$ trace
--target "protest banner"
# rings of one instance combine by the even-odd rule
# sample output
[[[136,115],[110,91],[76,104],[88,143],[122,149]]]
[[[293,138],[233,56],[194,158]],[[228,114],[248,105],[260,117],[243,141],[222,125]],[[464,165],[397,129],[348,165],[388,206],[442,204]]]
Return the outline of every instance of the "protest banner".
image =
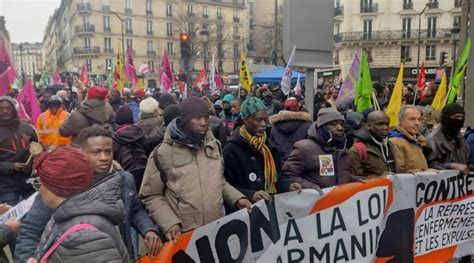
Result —
[[[251,211],[241,210],[190,232],[184,233],[176,244],[167,243],[155,260],[144,256],[138,262],[211,262],[351,262],[445,262],[451,259],[474,253],[474,174],[464,175],[454,171],[443,171],[438,174],[431,173],[401,174],[367,180],[365,183],[353,183],[325,189],[322,196],[313,190],[304,190],[300,193],[295,192],[275,195],[271,203],[259,202],[254,205]]]

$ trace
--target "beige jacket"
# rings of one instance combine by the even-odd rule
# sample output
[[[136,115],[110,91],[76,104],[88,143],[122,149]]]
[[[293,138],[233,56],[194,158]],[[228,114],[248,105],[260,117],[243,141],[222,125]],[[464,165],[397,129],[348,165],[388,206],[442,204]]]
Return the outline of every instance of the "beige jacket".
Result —
[[[427,143],[426,138],[419,133],[416,138],[411,135],[402,128],[398,127],[389,134],[390,139],[389,139],[393,146],[393,150],[396,158],[397,168],[398,172],[420,172],[424,170],[428,169],[427,161],[423,153],[423,147],[426,147]],[[400,137],[399,135],[394,137],[391,135],[396,133],[398,131],[402,136]]]
[[[159,164],[166,175],[167,181],[165,186],[153,159],[153,152],[149,157],[140,191],[140,195],[150,215],[162,231],[166,233],[173,225],[180,224],[183,231],[191,230],[216,220],[224,215],[224,199],[228,205],[234,206],[239,199],[244,198],[243,194],[230,185],[224,178],[224,166],[220,146],[210,130],[206,133],[204,148],[196,150],[171,139],[170,132],[170,127],[167,127],[163,142],[157,151]]]

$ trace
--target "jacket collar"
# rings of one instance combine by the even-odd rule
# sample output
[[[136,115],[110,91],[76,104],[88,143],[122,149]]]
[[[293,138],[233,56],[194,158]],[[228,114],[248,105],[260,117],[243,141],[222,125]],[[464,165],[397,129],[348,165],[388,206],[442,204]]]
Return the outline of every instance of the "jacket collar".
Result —
[[[427,142],[425,137],[420,133],[417,134],[416,137],[408,133],[406,130],[399,126],[398,125],[395,129],[390,132],[388,137],[391,138],[396,138],[394,137],[402,138],[413,144],[423,147],[427,145]]]
[[[272,125],[273,124],[280,122],[293,120],[306,121],[311,121],[311,117],[310,117],[309,113],[303,112],[282,111],[281,111],[279,113],[274,115],[270,116],[269,121]]]

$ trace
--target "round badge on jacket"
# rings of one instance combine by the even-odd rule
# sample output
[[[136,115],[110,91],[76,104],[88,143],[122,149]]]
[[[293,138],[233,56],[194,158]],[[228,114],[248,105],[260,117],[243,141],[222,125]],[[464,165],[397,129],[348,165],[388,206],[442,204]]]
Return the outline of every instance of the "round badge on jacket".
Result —
[[[249,174],[249,179],[251,182],[255,182],[257,180],[257,176],[255,172],[254,174],[253,172]]]

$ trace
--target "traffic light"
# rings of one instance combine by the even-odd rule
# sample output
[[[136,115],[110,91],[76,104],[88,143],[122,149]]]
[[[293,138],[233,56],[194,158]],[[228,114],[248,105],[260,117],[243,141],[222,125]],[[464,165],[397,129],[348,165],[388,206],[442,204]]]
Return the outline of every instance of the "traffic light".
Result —
[[[441,53],[440,51],[440,56],[439,65],[441,66],[445,64],[447,60],[447,52],[442,51]]]
[[[182,33],[181,32],[180,37],[181,56],[184,59],[189,59],[189,58],[191,54],[190,46],[190,42],[189,35],[186,33]]]

